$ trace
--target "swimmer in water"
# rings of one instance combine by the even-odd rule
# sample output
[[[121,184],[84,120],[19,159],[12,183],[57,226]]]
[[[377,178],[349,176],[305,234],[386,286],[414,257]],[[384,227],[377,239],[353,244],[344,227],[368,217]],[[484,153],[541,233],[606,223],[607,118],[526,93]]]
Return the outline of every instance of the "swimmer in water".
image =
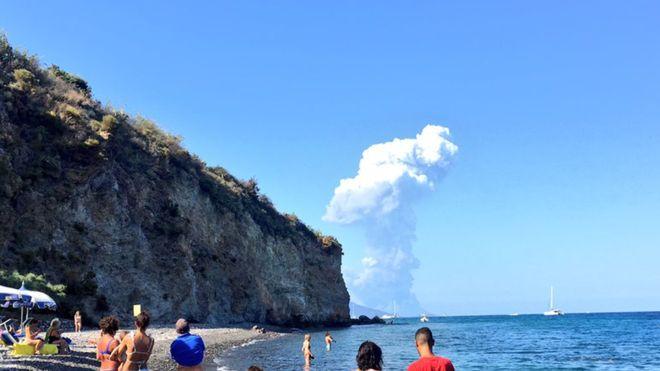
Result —
[[[325,335],[326,351],[330,351],[331,350],[331,346],[334,341],[334,340],[328,331]]]

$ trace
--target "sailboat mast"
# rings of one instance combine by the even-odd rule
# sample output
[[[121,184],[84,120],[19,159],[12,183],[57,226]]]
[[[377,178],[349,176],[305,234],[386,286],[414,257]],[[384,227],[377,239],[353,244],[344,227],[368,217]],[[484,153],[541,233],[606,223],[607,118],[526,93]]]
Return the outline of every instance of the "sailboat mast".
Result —
[[[554,309],[554,288],[555,287],[551,286],[550,291],[550,309]]]

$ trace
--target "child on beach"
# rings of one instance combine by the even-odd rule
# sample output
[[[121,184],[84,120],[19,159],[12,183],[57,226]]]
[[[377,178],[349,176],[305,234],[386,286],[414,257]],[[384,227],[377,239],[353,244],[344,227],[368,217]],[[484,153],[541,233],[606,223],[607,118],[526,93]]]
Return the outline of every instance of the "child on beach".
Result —
[[[315,358],[314,357],[311,351],[311,335],[309,334],[305,334],[305,335],[304,339],[301,351],[302,350],[305,361],[305,366],[311,366],[311,360]]]
[[[331,345],[334,341],[334,340],[328,331],[325,335],[326,351],[330,351],[331,349]]]

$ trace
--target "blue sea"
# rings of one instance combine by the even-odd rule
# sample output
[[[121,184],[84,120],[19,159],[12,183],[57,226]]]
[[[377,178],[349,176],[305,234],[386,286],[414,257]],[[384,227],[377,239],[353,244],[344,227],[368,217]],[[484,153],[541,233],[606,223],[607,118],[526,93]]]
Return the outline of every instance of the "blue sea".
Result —
[[[433,317],[425,325],[431,328],[436,339],[435,353],[451,359],[457,370],[660,370],[660,312],[628,313],[568,314],[556,317],[547,317],[540,315]],[[336,342],[330,352],[326,352],[323,341],[324,331],[312,332],[312,350],[316,358],[313,363],[311,370],[356,370],[355,356],[361,342],[367,340],[375,341],[384,351],[384,370],[405,370],[408,364],[417,358],[413,339],[415,331],[422,325],[417,318],[397,319],[394,325],[370,325],[330,330]],[[258,365],[267,370],[302,370],[304,362],[300,350],[303,338],[303,333],[286,334],[274,340],[258,342],[229,350],[216,360],[220,370],[245,370],[252,364]]]

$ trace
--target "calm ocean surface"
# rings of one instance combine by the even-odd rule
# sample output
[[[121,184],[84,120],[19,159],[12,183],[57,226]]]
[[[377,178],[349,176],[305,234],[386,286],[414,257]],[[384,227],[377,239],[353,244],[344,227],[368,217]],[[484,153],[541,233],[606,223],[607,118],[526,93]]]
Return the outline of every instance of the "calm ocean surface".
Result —
[[[660,312],[644,312],[642,313],[570,314],[559,317],[545,317],[541,315],[498,316],[433,317],[426,325],[431,328],[436,339],[435,353],[451,359],[457,370],[660,370]],[[414,333],[422,324],[416,319],[397,319],[394,325],[356,326],[331,332],[336,341],[331,352],[324,351],[323,332],[312,332],[312,351],[316,357],[311,370],[355,370],[355,354],[360,343],[365,340],[375,341],[384,351],[384,370],[405,370],[407,365],[418,357],[413,342]],[[259,342],[229,350],[218,363],[220,370],[245,370],[253,363],[267,370],[304,370],[301,352],[302,334],[290,334],[272,341]]]

